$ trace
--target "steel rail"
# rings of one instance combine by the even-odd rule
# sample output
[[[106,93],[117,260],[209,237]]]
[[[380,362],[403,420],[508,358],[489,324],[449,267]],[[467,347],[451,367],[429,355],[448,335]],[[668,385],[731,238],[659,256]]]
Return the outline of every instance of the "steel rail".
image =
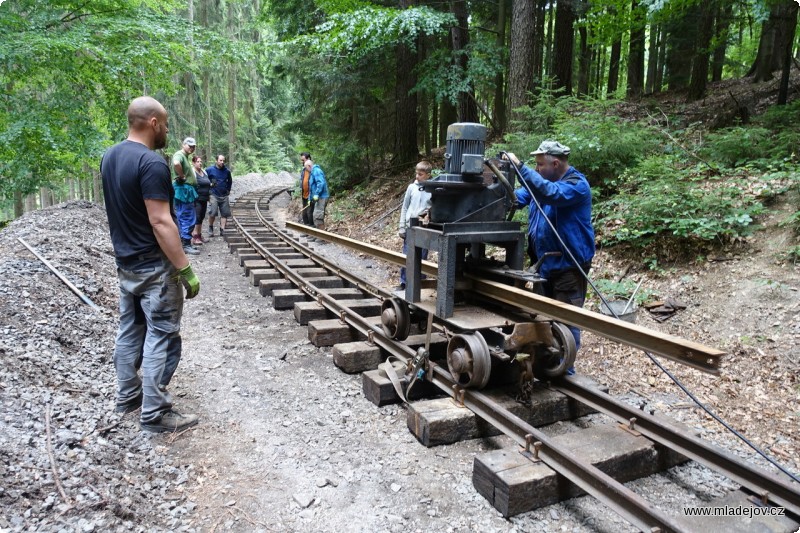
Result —
[[[374,285],[363,279],[351,274],[340,266],[306,246],[298,242],[279,228],[275,223],[268,221],[261,211],[258,202],[254,202],[254,212],[263,226],[269,229],[296,250],[302,253],[333,273],[349,282],[356,288],[369,293],[378,298],[387,298],[393,295],[387,291]],[[310,283],[306,279],[294,272],[292,268],[285,266],[281,260],[259,243],[255,237],[239,222],[237,218],[233,217],[241,232],[249,243],[271,264],[302,290],[314,298],[320,293],[320,289]]]
[[[511,305],[529,313],[542,314],[562,322],[579,327],[611,340],[632,346],[713,375],[719,375],[719,365],[726,352],[671,335],[653,331],[653,330],[560,302],[517,288],[465,274],[472,283],[472,290],[478,294]],[[405,255],[382,248],[297,223],[287,222],[286,227],[335,243],[395,264],[405,265]],[[421,270],[426,274],[436,276],[438,271],[435,264],[424,260]]]
[[[662,511],[593,465],[559,449],[553,444],[552,439],[506,409],[494,403],[485,395],[477,391],[460,388],[445,369],[431,362],[426,378],[445,393],[463,404],[523,447],[535,445],[536,455],[532,460],[542,462],[572,482],[635,526],[644,531],[681,531],[682,527]],[[356,329],[372,343],[380,347],[407,365],[416,352],[409,347],[394,341],[386,336],[382,329],[318,289],[285,267],[292,281],[312,291],[317,301],[331,311],[339,315],[341,321]],[[256,203],[257,216],[268,226],[274,225],[264,219]],[[252,240],[254,247],[271,256],[270,252]],[[248,234],[248,241],[253,237]]]
[[[615,419],[622,424],[629,425],[633,419],[634,430],[652,440],[724,475],[763,498],[800,516],[800,484],[789,482],[742,460],[725,450],[707,443],[682,429],[674,427],[660,420],[655,416],[619,401],[601,391],[584,386],[571,377],[565,377],[551,384],[551,388],[575,399]]]
[[[461,389],[446,370],[432,361],[425,378],[453,399],[460,402],[523,447],[529,449],[534,444],[534,460],[540,460],[612,509],[634,525],[644,530],[678,531],[685,527],[673,521],[645,500],[594,467],[552,445],[548,437],[492,401],[479,391]],[[622,403],[603,393],[582,386],[573,379],[566,378],[551,387],[618,420],[622,424],[629,425],[634,418],[635,430],[648,438],[682,454],[730,478],[758,495],[764,500],[783,507],[795,514],[800,514],[800,485],[789,483],[693,436],[658,420],[654,416]],[[412,349],[387,338],[380,327],[367,321],[324,293],[317,293],[317,301],[339,316],[341,320],[365,335],[370,341],[407,364],[415,354]],[[491,294],[497,284],[501,290],[508,287],[496,283],[475,279],[476,283],[486,283],[490,286],[484,291]],[[359,250],[370,254],[370,246],[350,240],[360,245]],[[543,299],[544,306],[552,305],[551,301]],[[340,244],[348,239],[336,236]],[[558,306],[551,310],[556,315]],[[517,301],[507,302],[518,306]],[[301,284],[310,285],[301,279]]]

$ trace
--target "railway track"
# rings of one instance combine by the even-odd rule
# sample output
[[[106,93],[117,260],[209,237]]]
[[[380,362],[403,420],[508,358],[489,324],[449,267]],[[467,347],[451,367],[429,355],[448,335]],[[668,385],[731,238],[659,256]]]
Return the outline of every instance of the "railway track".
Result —
[[[269,201],[284,191],[277,188],[243,196],[232,206],[236,233],[226,232],[226,239],[252,284],[258,286],[262,295],[270,296],[276,308],[293,309],[298,323],[309,326],[309,339],[318,346],[334,346],[334,362],[347,372],[364,372],[365,393],[375,404],[389,403],[409,393],[409,400],[438,392],[464,417],[465,409],[492,426],[489,432],[505,434],[521,447],[511,458],[515,467],[547,467],[570,482],[570,490],[560,489],[561,495],[590,494],[643,531],[690,531],[696,528],[684,519],[666,514],[588,459],[536,428],[531,419],[534,408],[520,412],[491,389],[483,391],[463,387],[434,356],[450,333],[445,326],[430,319],[420,334],[401,342],[392,339],[381,326],[382,303],[396,295],[361,278],[313,250],[289,228],[341,244],[386,261],[402,264],[404,255],[295,224],[280,227],[270,218]],[[580,377],[565,377],[541,389],[562,394],[572,402],[572,413],[597,411],[618,422],[618,431],[634,439],[649,439],[659,448],[659,461],[668,466],[689,458],[729,478],[757,497],[758,505],[781,507],[796,517],[800,515],[800,485],[758,468],[702,440],[676,424],[620,402]],[[507,285],[472,276],[472,289],[499,306],[516,306],[519,313],[540,313],[710,373],[718,373],[722,352],[545,299]],[[476,462],[473,478],[476,488],[507,516],[531,508],[526,502],[514,504],[510,501],[519,498],[490,459]],[[393,371],[385,362],[382,371],[376,368],[387,356],[401,372],[419,361],[421,346],[432,355],[418,384],[410,391],[407,376],[392,376]],[[424,444],[436,444],[436,438],[430,438],[431,422],[413,403],[409,405],[409,425]],[[436,275],[436,265],[424,262],[423,273]],[[501,389],[517,379],[516,375],[509,381],[489,384]],[[632,476],[621,473],[622,480]]]

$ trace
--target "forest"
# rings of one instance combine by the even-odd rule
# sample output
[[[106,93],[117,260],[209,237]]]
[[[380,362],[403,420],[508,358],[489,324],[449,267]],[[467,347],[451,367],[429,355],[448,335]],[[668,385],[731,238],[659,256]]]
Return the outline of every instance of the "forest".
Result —
[[[28,211],[74,198],[102,202],[98,171],[101,153],[126,135],[125,109],[131,98],[145,93],[161,100],[169,111],[169,152],[179,149],[181,138],[193,135],[206,162],[223,152],[235,174],[299,169],[298,152],[309,150],[324,167],[334,193],[357,188],[377,176],[406,175],[420,157],[431,157],[444,143],[445,127],[454,122],[481,122],[490,128],[492,145],[526,153],[543,138],[557,138],[573,148],[574,164],[589,176],[597,199],[600,244],[654,245],[668,238],[673,251],[690,244],[735,240],[747,234],[769,199],[798,189],[798,49],[796,0],[519,0],[377,1],[355,0],[8,0],[0,3],[0,86],[0,220],[10,220]],[[726,82],[754,88],[752,93],[723,89],[712,111],[693,115],[682,111],[705,107],[710,89]],[[799,210],[784,223],[800,229]],[[786,251],[789,258],[800,258],[800,244]]]

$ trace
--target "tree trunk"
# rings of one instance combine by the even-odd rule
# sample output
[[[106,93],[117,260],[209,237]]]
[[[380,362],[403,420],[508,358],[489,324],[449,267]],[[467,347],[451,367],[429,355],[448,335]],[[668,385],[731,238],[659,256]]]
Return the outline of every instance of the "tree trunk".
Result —
[[[102,186],[101,175],[98,170],[91,170],[90,174],[92,177],[93,193],[93,197],[92,201],[98,204],[102,204],[104,203],[102,195]]]
[[[762,24],[762,32],[755,61],[747,75],[753,77],[753,82],[767,81],[773,78],[772,72],[782,68],[784,60],[784,52],[787,39],[793,39],[796,24],[797,14],[794,0],[781,0],[783,2],[771,5],[769,18]]]
[[[796,29],[798,6],[793,1],[787,13],[787,18],[786,33],[784,37],[783,64],[782,73],[779,90],[777,105],[786,105],[788,98],[788,92],[789,80],[792,63],[792,51],[794,40],[794,36]]]
[[[716,46],[713,53],[712,66],[712,81],[716,82],[721,80],[726,53],[732,16],[733,4],[725,1],[724,5],[718,6],[718,12],[715,23],[715,36]]]
[[[451,10],[456,19],[456,25],[451,28],[451,34],[452,48],[455,53],[457,65],[463,74],[462,75],[466,76],[468,65],[467,49],[469,44],[469,14],[466,0],[451,0]],[[474,97],[473,89],[470,85],[466,90],[459,93],[457,99],[458,122],[478,122],[478,112]]]
[[[533,27],[534,19],[534,3],[528,0],[514,0],[512,4],[511,38],[510,51],[509,84],[509,104],[512,120],[520,119],[517,109],[529,104],[528,94],[533,88],[533,80],[532,75],[534,54],[533,41],[534,36],[529,29]]]
[[[713,2],[707,1],[700,4],[700,17],[698,20],[695,34],[696,38],[692,63],[692,71],[687,98],[688,101],[695,101],[701,99],[704,95],[706,90],[709,70],[709,48],[712,36],[714,17],[714,7]]]
[[[184,85],[186,90],[184,103],[185,107],[184,111],[186,120],[190,128],[187,134],[196,135],[194,115],[195,93],[195,89],[194,76],[191,70],[184,73]],[[193,38],[194,20],[195,13],[194,8],[194,0],[188,0],[188,21],[191,29],[189,35],[189,42],[190,58],[189,65],[195,65],[194,52],[194,42]]]
[[[579,34],[580,38],[579,49],[578,90],[578,95],[585,96],[589,94],[589,84],[591,60],[591,49],[588,42],[588,29],[584,26],[579,27]]]
[[[573,0],[557,0],[556,10],[555,31],[554,59],[553,70],[555,80],[554,87],[557,94],[568,95],[572,94],[572,72],[573,62],[574,32],[573,28],[575,19]]]
[[[236,117],[236,73],[235,66],[232,62],[228,69],[228,148],[227,163],[229,167],[233,167],[236,157],[236,128],[237,124]],[[234,30],[235,25],[233,9],[234,9],[234,2],[228,2],[227,9],[228,23],[231,34],[235,33]]]
[[[533,65],[532,69],[533,87],[541,83],[544,73],[545,30],[545,26],[547,9],[547,0],[535,0],[534,7]]]
[[[660,27],[656,24],[650,24],[650,35],[648,52],[647,75],[645,85],[645,94],[653,94],[654,92],[656,73],[659,62],[659,43]]]
[[[395,124],[394,147],[394,164],[411,164],[416,162],[418,158],[418,146],[417,135],[418,121],[417,94],[411,92],[417,83],[415,72],[418,56],[416,51],[401,43],[397,45],[395,52],[396,61],[395,96]],[[400,9],[405,9],[414,4],[413,0],[400,0],[398,4]]]
[[[50,206],[50,201],[48,192],[45,187],[40,187],[39,192],[39,204],[42,210],[43,209]]]
[[[494,104],[494,120],[497,125],[499,131],[495,132],[499,137],[505,131],[506,117],[505,82],[504,69],[500,69],[495,79]],[[503,50],[506,45],[506,0],[500,0],[498,5],[497,24],[497,32],[496,45],[499,50]]]
[[[431,107],[432,107],[431,114],[430,135],[433,145],[434,143],[439,147],[441,145],[440,141],[439,130],[439,104],[433,100]]]
[[[553,65],[553,56],[554,28],[555,14],[551,11],[548,18],[547,16],[547,34],[545,42],[545,49],[544,70],[543,77],[552,77],[554,72]]]
[[[205,142],[203,148],[205,156],[205,160],[208,164],[216,160],[216,155],[213,148],[213,133],[212,135],[211,103],[210,69],[205,67],[202,71],[202,87],[204,102],[204,115],[205,123],[204,132]],[[201,14],[202,23],[205,28],[209,27],[209,22],[208,17],[209,9],[206,2],[201,2],[202,9]]]
[[[607,88],[607,94],[610,99],[618,88],[619,72],[619,66],[621,55],[621,40],[617,39],[612,43],[609,61],[609,74]]]
[[[595,71],[594,78],[594,88],[593,93],[595,98],[603,98],[603,78],[606,66],[606,46],[595,46],[595,51],[593,57],[593,63]]]
[[[627,87],[626,94],[628,98],[639,99],[643,93],[644,75],[644,59],[645,37],[645,29],[644,16],[637,0],[632,0],[631,9],[631,21],[630,40],[627,75]]]
[[[679,90],[684,88],[688,85],[691,75],[691,58],[693,54],[694,36],[696,21],[699,17],[696,6],[688,8],[682,17],[677,17],[666,23],[667,45],[667,54],[665,61],[668,90]]]
[[[447,131],[449,125],[458,121],[457,108],[447,100],[445,100],[441,103],[439,132],[439,145],[442,146],[446,145]]]
[[[664,70],[667,50],[667,41],[663,25],[659,25],[659,34],[658,61],[656,67],[653,89],[653,94],[658,94],[662,91]]]
[[[14,219],[21,217],[24,213],[24,200],[23,196],[21,192],[15,190],[13,194],[14,200],[14,205],[13,203],[14,211]]]

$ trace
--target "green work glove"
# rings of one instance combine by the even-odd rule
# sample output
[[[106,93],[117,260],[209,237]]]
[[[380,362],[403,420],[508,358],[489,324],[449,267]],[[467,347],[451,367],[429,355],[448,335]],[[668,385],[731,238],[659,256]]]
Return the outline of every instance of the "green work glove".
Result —
[[[319,200],[319,196],[318,195],[314,195],[312,199],[315,202]]]
[[[187,265],[187,266],[177,271],[178,277],[180,281],[186,289],[186,298],[190,299],[194,297],[199,293],[200,287],[200,280],[194,272],[190,264]]]

